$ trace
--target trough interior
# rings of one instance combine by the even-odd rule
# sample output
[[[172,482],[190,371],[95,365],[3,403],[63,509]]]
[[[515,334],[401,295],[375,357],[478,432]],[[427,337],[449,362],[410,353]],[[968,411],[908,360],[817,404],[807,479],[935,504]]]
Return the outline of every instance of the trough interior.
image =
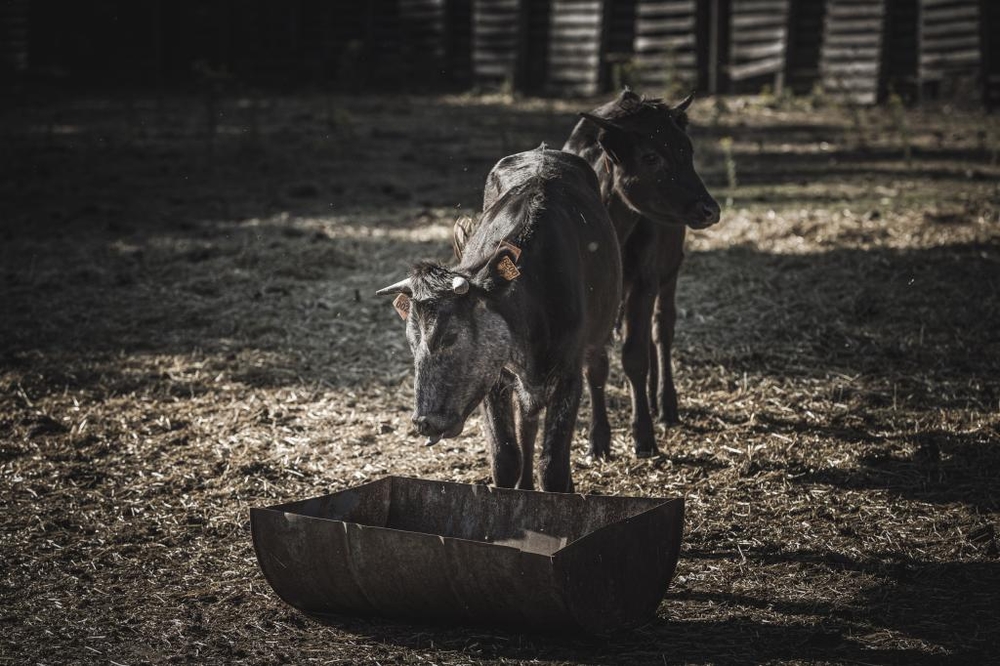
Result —
[[[604,526],[635,516],[659,505],[663,500],[647,498],[632,498],[517,491],[484,486],[389,477],[384,479],[330,495],[274,507],[278,510],[312,517],[509,546],[528,552],[550,555],[566,545]]]

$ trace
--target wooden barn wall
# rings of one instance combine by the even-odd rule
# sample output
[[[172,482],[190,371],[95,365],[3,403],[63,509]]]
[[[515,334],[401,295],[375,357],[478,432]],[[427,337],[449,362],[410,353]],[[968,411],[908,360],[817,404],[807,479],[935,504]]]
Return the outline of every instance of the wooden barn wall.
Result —
[[[824,0],[793,0],[790,7],[789,26],[788,65],[786,75],[786,84],[797,94],[806,94],[811,92],[820,79],[820,55],[823,35],[825,8]]]
[[[401,54],[400,63],[404,75],[419,78],[427,77],[430,73],[440,73],[446,62],[446,13],[445,0],[397,0],[398,22],[398,42]]]
[[[601,89],[602,60],[604,51],[605,7],[604,0],[552,0],[551,6],[546,89],[551,93],[575,95],[594,95]]]
[[[919,35],[919,77],[921,93],[950,96],[976,94],[981,71],[980,16],[979,0],[920,0]]]
[[[980,35],[983,42],[984,73],[983,78],[983,95],[987,108],[992,109],[1000,108],[1000,3],[995,0],[983,0],[982,9],[982,19]]]
[[[606,23],[605,36],[605,60],[623,63],[630,61],[635,48],[635,25],[637,0],[610,0],[607,4],[605,19]]]
[[[654,90],[668,88],[686,89],[696,86],[698,81],[698,43],[697,38],[698,8],[696,0],[638,0],[636,4],[636,16],[634,46],[636,71],[634,77],[642,87]]]
[[[472,83],[472,0],[449,0],[446,4],[445,20],[446,24],[445,65],[451,81],[458,86],[469,87]]]
[[[890,94],[898,94],[908,101],[916,99],[918,92],[917,83],[918,55],[918,31],[919,15],[918,0],[890,0],[887,4],[884,40],[882,51],[882,68],[879,98],[884,99]]]
[[[53,0],[3,0],[0,4],[0,77],[16,80],[37,76],[54,80],[134,86],[195,83],[221,79],[229,84],[331,85],[350,90],[379,89],[429,90],[472,85],[487,89],[507,86],[531,93],[593,95],[628,82],[653,96],[697,87],[726,92],[757,92],[765,85],[808,93],[818,80],[831,96],[872,104],[893,90],[905,96],[985,97],[993,107],[1000,103],[1000,0],[368,0],[289,0],[283,4],[264,0],[99,0],[68,4]]]
[[[29,5],[28,0],[7,0],[0,4],[0,78],[11,78],[25,71],[28,66],[28,27]]]
[[[862,104],[873,104],[879,100],[883,39],[886,9],[884,0],[828,0],[824,21],[823,44],[821,48],[820,67],[821,81],[826,92],[835,98]]]
[[[727,72],[732,92],[759,92],[764,85],[770,85],[774,91],[779,91],[784,83],[788,41],[789,0],[732,0],[729,15],[729,50]]]
[[[523,64],[518,84],[519,89],[534,94],[545,92],[549,73],[546,64],[549,60],[551,46],[549,36],[552,11],[552,0],[533,0],[525,2],[523,22],[524,27],[523,40]]]
[[[464,61],[469,62],[470,0],[290,0],[281,4],[264,0],[167,0],[144,2],[129,0],[95,0],[70,4],[55,0],[29,0],[28,5],[29,40],[27,45],[33,71],[61,74],[79,81],[134,85],[197,82],[208,72],[226,72],[232,81],[286,85],[318,83],[361,87],[399,87],[418,89],[454,83],[448,64],[463,61],[461,37],[465,34]],[[2,7],[16,6],[26,0],[8,0]],[[465,6],[465,26],[460,22]]]
[[[522,27],[522,0],[474,0],[472,7],[472,66],[474,83],[481,88],[499,88],[505,85],[514,85],[522,59],[520,52]]]

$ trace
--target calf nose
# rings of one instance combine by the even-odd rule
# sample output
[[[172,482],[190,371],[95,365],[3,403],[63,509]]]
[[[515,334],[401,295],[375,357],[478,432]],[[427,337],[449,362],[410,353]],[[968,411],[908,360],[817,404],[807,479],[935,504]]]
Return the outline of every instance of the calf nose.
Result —
[[[444,415],[428,414],[415,414],[410,418],[416,428],[417,432],[421,435],[429,436],[442,433],[448,427],[448,420]]]
[[[415,414],[411,418],[412,422],[416,428],[418,433],[422,435],[427,434],[425,431],[428,427],[428,417],[421,415],[419,416]]]
[[[709,226],[718,222],[720,218],[720,207],[714,202],[710,202],[702,201],[699,206],[699,211],[702,216],[704,226]]]

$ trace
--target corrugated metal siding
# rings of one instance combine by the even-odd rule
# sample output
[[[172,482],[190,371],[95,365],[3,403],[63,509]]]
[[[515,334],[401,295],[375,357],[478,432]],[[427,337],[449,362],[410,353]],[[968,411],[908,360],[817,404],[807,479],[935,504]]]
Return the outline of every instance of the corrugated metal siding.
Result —
[[[548,74],[546,88],[551,92],[563,94],[593,95],[599,91],[601,82],[605,5],[603,0],[552,0],[547,65]]]
[[[521,0],[474,0],[472,10],[472,58],[473,78],[475,85],[487,88],[501,87],[507,81],[513,83],[519,64],[519,50],[521,43]]]
[[[697,48],[697,4],[695,0],[638,0],[636,7],[636,16],[634,50],[637,69],[636,77],[644,87],[682,86],[689,87],[696,84],[698,75]]]
[[[883,38],[886,8],[884,0],[828,0],[824,26],[824,39],[821,51],[820,70],[823,87],[832,96],[862,104],[874,104],[879,98]]]
[[[952,92],[962,86],[971,87],[980,75],[981,57],[979,0],[920,0],[919,41],[919,78],[922,88],[929,83],[938,91],[943,87]]]

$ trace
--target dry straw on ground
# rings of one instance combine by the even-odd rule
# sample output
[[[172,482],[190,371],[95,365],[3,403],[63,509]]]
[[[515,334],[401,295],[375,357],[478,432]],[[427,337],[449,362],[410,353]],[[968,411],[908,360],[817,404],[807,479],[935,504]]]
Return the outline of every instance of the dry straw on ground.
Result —
[[[877,113],[863,143],[839,110],[773,109],[746,100],[712,113],[707,102],[694,109],[698,158],[719,199],[733,198],[720,226],[691,235],[681,283],[676,366],[684,425],[659,434],[662,457],[637,462],[629,452],[627,392],[617,367],[609,390],[616,460],[588,461],[582,420],[572,463],[581,492],[686,496],[689,520],[678,575],[653,623],[632,633],[599,640],[512,633],[492,628],[418,626],[344,618],[327,627],[297,614],[277,599],[260,576],[249,540],[247,507],[320,494],[390,473],[473,482],[488,480],[484,445],[474,421],[461,438],[424,449],[408,425],[412,391],[409,353],[393,308],[371,295],[418,258],[446,258],[451,220],[478,205],[487,169],[503,154],[563,140],[585,102],[500,102],[485,97],[225,100],[214,136],[205,137],[204,104],[185,98],[32,100],[4,110],[0,197],[0,598],[0,660],[15,663],[126,663],[186,661],[244,663],[856,663],[987,662],[997,654],[1000,359],[998,176],[982,115],[942,111],[909,114],[913,166],[905,164],[888,119]],[[726,166],[718,141],[728,135],[740,187],[725,192]]]

